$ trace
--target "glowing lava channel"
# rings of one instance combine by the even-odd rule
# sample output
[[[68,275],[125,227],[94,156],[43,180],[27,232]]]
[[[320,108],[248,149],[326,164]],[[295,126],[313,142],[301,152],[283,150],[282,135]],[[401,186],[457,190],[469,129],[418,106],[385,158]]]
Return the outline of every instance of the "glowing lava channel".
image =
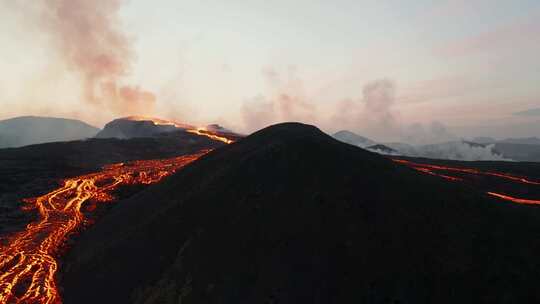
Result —
[[[452,181],[457,181],[461,182],[466,181],[462,178],[438,173],[435,171],[440,171],[455,172],[476,175],[490,176],[509,180],[513,182],[531,185],[540,185],[540,181],[534,181],[525,177],[517,176],[509,174],[485,171],[469,168],[460,168],[436,165],[424,164],[398,159],[393,159],[394,162],[405,165],[423,173],[440,177]],[[485,192],[490,196],[515,203],[522,204],[540,205],[540,200],[518,198],[507,195],[494,192]]]
[[[0,303],[61,303],[55,277],[58,267],[57,258],[69,236],[78,231],[86,221],[82,208],[86,202],[100,203],[109,202],[114,199],[111,193],[121,185],[146,184],[156,183],[165,177],[197,159],[209,151],[204,151],[196,154],[161,160],[136,161],[126,164],[118,164],[105,167],[101,172],[64,180],[63,186],[51,192],[39,197],[25,201],[31,204],[26,210],[35,208],[39,213],[39,220],[28,225],[24,231],[16,233],[8,237],[7,245],[0,247]],[[86,212],[94,209],[88,208]]]
[[[125,118],[133,121],[148,121],[152,122],[155,126],[171,126],[180,129],[184,130],[187,132],[201,136],[204,136],[214,140],[223,142],[227,144],[233,143],[235,141],[223,136],[219,135],[216,133],[208,130],[204,127],[196,127],[186,124],[179,123],[177,122],[160,119],[140,116],[131,116]]]
[[[186,130],[187,132],[199,135],[200,136],[205,136],[211,139],[223,142],[227,144],[230,144],[234,142],[233,140],[229,139],[226,137],[217,135],[217,134],[209,132],[205,128],[201,127],[200,128],[194,129],[190,129]]]
[[[505,200],[520,204],[527,204],[540,205],[540,200],[521,199],[493,192],[487,192],[487,194]]]

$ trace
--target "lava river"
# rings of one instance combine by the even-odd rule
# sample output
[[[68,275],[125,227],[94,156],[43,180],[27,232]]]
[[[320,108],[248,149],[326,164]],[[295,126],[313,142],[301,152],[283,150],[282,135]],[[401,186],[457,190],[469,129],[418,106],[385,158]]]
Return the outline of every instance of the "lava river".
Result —
[[[455,182],[472,183],[472,178],[489,178],[502,180],[508,183],[514,183],[529,188],[534,186],[539,187],[540,185],[540,181],[521,176],[511,174],[488,171],[484,171],[472,168],[466,168],[445,166],[420,163],[399,159],[393,159],[394,162],[405,165],[425,174],[436,176],[451,181]],[[517,197],[501,193],[496,190],[492,190],[486,189],[484,192],[488,195],[499,199],[519,204],[540,205],[540,200],[536,199],[530,199]]]
[[[204,151],[196,154],[161,160],[136,161],[124,164],[117,164],[104,167],[101,172],[85,175],[74,178],[66,179],[61,187],[40,197],[26,200],[27,204],[25,210],[37,210],[39,215],[38,220],[29,224],[24,231],[8,236],[8,242],[0,248],[0,303],[61,303],[55,276],[58,266],[57,259],[70,235],[80,230],[87,221],[85,217],[85,212],[92,212],[94,204],[113,201],[113,191],[122,185],[147,184],[153,184],[200,157],[209,151]]]

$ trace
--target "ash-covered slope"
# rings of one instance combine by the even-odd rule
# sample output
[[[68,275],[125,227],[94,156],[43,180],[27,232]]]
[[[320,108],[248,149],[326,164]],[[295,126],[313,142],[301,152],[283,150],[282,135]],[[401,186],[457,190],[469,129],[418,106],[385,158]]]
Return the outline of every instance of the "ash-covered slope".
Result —
[[[411,303],[492,303],[539,302],[540,292],[536,285],[540,276],[540,262],[537,257],[540,247],[540,208],[507,204],[432,176],[423,175],[380,156],[335,140],[311,126],[288,123],[266,128],[234,144],[217,149],[161,183],[118,205],[92,228],[78,239],[62,265],[65,303]]]
[[[78,120],[59,118],[28,116],[23,116],[0,121],[0,148],[15,147],[50,142],[77,140],[95,136],[100,130],[83,122]]]

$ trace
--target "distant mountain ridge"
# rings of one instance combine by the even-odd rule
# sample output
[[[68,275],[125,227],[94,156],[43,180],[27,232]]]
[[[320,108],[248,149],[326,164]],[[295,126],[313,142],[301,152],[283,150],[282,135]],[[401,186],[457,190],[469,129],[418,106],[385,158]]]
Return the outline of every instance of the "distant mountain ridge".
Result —
[[[94,137],[99,131],[99,129],[84,122],[79,120],[71,119],[49,117],[29,116],[22,116],[0,121],[0,148],[19,147],[28,145],[59,141],[66,141],[77,140]]]
[[[540,139],[536,137],[520,138],[509,138],[502,140],[497,140],[491,137],[477,137],[470,140],[458,140],[434,144],[422,145],[413,145],[406,143],[399,142],[385,143],[380,143],[350,131],[343,130],[333,134],[333,137],[343,142],[347,143],[381,154],[438,159],[460,160],[471,161],[517,161],[540,162]]]

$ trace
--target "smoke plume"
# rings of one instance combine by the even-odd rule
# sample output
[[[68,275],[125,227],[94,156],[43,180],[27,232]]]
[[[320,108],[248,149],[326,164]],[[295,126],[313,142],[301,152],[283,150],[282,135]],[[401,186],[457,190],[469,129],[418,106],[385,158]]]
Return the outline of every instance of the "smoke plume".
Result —
[[[395,124],[395,116],[391,109],[395,101],[395,95],[396,91],[394,83],[387,79],[383,79],[381,80],[377,80],[367,84],[363,89],[363,101],[369,118],[378,125],[385,127],[393,127]]]
[[[104,106],[114,113],[119,114],[152,112],[156,99],[153,93],[145,91],[135,86],[128,86],[122,85],[122,81],[125,76],[129,75],[134,58],[134,52],[130,40],[122,30],[118,13],[123,1],[119,0],[45,0],[41,17],[42,29],[50,35],[54,46],[68,66],[81,77],[83,88],[83,97],[86,102],[98,106]]]
[[[494,145],[475,145],[461,141],[454,141],[445,143],[433,145],[429,145],[414,147],[412,151],[408,151],[408,153],[402,153],[408,156],[438,159],[465,160],[463,161],[509,161],[511,160],[506,158],[495,150]]]
[[[273,69],[267,69],[262,72],[270,91],[269,97],[261,95],[250,99],[243,104],[241,110],[241,114],[247,130],[251,131],[259,129],[274,123],[289,121],[297,121],[316,124],[318,122],[317,117],[317,108],[315,104],[309,101],[304,92],[303,83],[300,79],[296,77],[293,69],[288,70],[286,77],[284,77]]]
[[[336,126],[340,129],[346,129],[358,132],[365,136],[372,136],[376,138],[397,138],[400,136],[399,113],[394,108],[396,97],[396,88],[393,81],[386,79],[378,79],[365,84],[362,88],[362,96],[360,97],[345,99],[337,102],[334,108],[334,113],[331,118],[330,125]]]

